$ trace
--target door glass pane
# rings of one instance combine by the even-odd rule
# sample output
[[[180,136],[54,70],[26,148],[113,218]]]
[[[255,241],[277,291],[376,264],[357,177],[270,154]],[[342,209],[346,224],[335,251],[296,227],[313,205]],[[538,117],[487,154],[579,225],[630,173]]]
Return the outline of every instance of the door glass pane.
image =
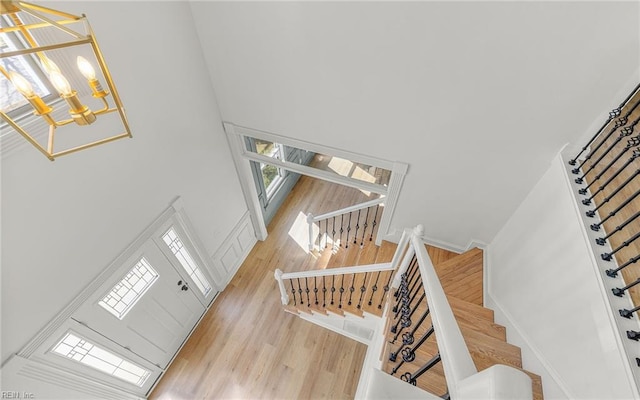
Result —
[[[138,261],[122,280],[115,285],[112,289],[98,304],[115,316],[119,319],[122,320],[128,312],[135,304],[153,284],[158,279],[158,274],[149,264],[147,260],[143,257],[140,261]]]
[[[132,363],[107,350],[99,347],[90,342],[73,332],[69,332],[53,347],[52,352],[58,355],[75,361],[138,386],[142,387],[149,376],[151,372]]]
[[[209,282],[187,250],[172,226],[162,237],[165,243],[176,257],[184,269],[205,297],[209,294],[212,288]]]

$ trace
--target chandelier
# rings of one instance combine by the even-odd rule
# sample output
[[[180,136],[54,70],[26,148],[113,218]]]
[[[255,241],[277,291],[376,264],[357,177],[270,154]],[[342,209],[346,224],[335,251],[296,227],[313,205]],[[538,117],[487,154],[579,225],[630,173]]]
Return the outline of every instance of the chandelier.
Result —
[[[15,130],[52,161],[57,157],[127,137],[132,137],[122,104],[97,42],[85,15],[79,16],[22,1],[0,0],[0,92],[1,96],[0,113],[2,130]],[[104,133],[118,131],[115,135]]]

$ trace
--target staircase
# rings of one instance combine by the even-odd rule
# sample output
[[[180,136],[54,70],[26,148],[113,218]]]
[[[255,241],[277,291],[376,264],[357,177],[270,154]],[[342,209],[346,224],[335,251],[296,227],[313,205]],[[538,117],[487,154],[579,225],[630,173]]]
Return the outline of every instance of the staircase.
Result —
[[[392,283],[396,272],[404,267],[400,263],[404,253],[395,244],[384,241],[380,247],[370,246],[358,251],[358,247],[337,251],[325,250],[318,253],[316,269],[300,275],[276,273],[276,278],[280,275],[279,283],[286,287],[289,294],[284,310],[294,314],[306,315],[305,319],[318,320],[339,316],[347,318],[378,319],[385,325],[384,342],[379,367],[384,372],[411,383],[432,394],[446,398],[450,397],[442,361],[440,363],[437,334],[429,334],[433,327],[427,303],[419,300],[426,296],[421,284],[417,284],[420,274],[414,256],[411,264],[405,262],[406,279],[404,301]],[[498,364],[510,366],[525,373],[531,378],[533,399],[543,399],[541,378],[537,375],[523,370],[520,349],[506,342],[506,329],[494,322],[493,311],[483,307],[483,251],[477,248],[458,254],[430,246],[426,247],[474,365],[478,372]],[[402,320],[410,315],[413,322],[405,328]],[[414,359],[409,362],[410,356],[403,358],[405,353],[413,353]],[[419,370],[419,378],[411,382],[411,377],[416,375]],[[402,305],[413,305],[410,312]],[[339,265],[355,266],[341,269]],[[424,366],[431,366],[423,373]]]

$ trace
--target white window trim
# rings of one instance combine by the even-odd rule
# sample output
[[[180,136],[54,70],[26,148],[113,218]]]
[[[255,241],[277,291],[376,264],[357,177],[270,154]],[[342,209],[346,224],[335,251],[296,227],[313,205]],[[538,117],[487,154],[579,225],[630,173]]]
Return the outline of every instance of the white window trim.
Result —
[[[343,185],[380,194],[386,196],[385,206],[378,227],[378,233],[375,244],[380,245],[383,239],[397,240],[395,230],[391,229],[391,217],[394,213],[403,183],[408,170],[408,164],[401,162],[394,162],[349,152],[315,143],[312,143],[240,126],[225,121],[224,128],[238,174],[242,190],[249,209],[254,230],[259,240],[265,240],[268,234],[262,215],[262,212],[249,161],[268,163],[292,172]],[[290,162],[278,161],[245,149],[245,137],[252,137],[277,143],[316,153],[329,155],[391,171],[390,181],[387,186],[365,182],[349,177],[345,177],[315,168]]]

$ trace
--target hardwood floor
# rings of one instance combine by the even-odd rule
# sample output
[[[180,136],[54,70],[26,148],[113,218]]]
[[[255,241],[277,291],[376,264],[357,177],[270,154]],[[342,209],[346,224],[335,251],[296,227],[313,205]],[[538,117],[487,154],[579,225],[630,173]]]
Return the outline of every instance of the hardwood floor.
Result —
[[[371,199],[370,195],[357,190],[302,176],[268,228],[269,236],[264,242],[258,242],[226,289],[221,293],[150,396],[150,399],[305,399],[313,398],[349,399],[354,397],[367,346],[320,327],[283,311],[276,282],[272,274],[277,267],[286,272],[313,269],[321,258],[319,254],[310,254],[306,251],[307,227],[304,216],[308,212],[323,213]]]

